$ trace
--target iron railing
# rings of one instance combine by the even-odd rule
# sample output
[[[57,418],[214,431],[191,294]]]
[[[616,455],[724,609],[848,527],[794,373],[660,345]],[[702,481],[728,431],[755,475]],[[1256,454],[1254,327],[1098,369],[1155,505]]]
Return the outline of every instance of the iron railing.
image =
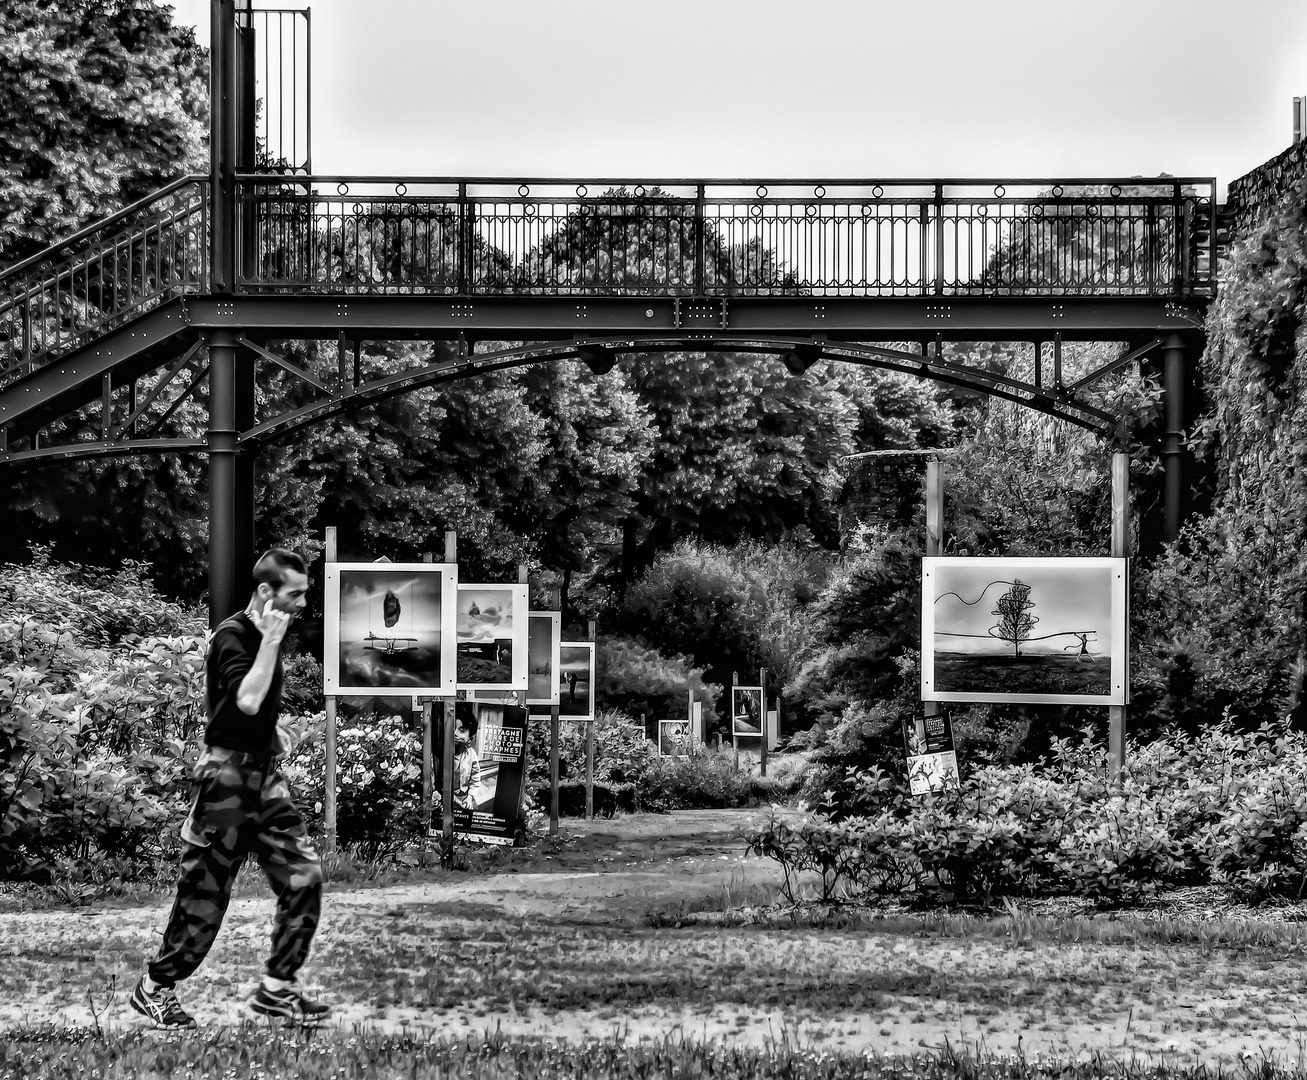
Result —
[[[240,176],[237,187],[238,292],[404,295],[948,297],[1175,296],[1212,293],[1216,282],[1215,180],[839,181],[595,181],[314,177],[263,174]],[[0,273],[0,384],[58,357],[173,296],[209,291],[209,180],[193,174]]]
[[[1001,296],[1172,296],[1212,292],[1216,265],[1215,182],[1212,178],[988,181],[597,181],[311,177],[259,175],[239,178],[243,241],[241,291],[389,294],[690,295],[864,297]]]
[[[0,385],[89,341],[173,296],[208,291],[208,178],[190,174],[0,273]]]

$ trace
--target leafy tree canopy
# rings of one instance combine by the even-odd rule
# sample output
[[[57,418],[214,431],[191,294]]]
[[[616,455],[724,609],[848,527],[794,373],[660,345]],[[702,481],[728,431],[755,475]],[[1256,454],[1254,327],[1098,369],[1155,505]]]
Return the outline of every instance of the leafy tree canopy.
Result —
[[[14,262],[189,171],[202,169],[206,160],[207,60],[189,28],[173,26],[171,10],[147,0],[10,0],[0,6],[0,196],[0,264]]]

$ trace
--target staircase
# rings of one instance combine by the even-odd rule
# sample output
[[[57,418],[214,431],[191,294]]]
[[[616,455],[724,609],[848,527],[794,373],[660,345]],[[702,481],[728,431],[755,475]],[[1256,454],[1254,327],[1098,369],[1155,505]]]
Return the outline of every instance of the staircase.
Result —
[[[0,386],[6,385],[92,342],[173,297],[207,291],[208,242],[208,182],[205,176],[189,175],[0,273]]]

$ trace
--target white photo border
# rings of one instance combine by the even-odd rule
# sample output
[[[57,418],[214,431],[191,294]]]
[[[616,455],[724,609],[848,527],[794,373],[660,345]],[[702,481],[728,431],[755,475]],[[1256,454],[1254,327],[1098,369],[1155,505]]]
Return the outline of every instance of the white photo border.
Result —
[[[481,590],[507,591],[510,595],[513,624],[512,643],[512,670],[510,683],[474,683],[456,682],[458,691],[509,692],[525,692],[528,688],[528,630],[529,588],[528,584],[508,583],[471,583],[459,582],[457,586],[458,592]],[[455,625],[457,626],[457,601],[455,606]],[[457,655],[457,632],[455,638],[455,649]]]
[[[559,641],[560,653],[559,672],[561,676],[561,653],[564,648],[581,648],[589,651],[588,713],[581,714],[559,713],[563,719],[572,722],[587,722],[595,720],[595,698],[597,682],[596,663],[596,643],[592,641]]]
[[[921,697],[924,702],[961,702],[1100,705],[1119,706],[1129,703],[1128,559],[1119,557],[962,557],[928,556],[922,558]],[[1110,654],[1110,692],[1105,694],[1086,694],[992,693],[961,691],[938,691],[934,689],[935,631],[934,605],[936,597],[937,570],[941,565],[986,567],[991,574],[1017,573],[1032,569],[1111,569],[1110,615],[1112,642]]]
[[[325,564],[324,585],[324,695],[333,696],[454,697],[456,692],[457,662],[456,613],[457,563],[402,563],[374,562],[330,562]],[[358,686],[342,684],[340,680],[340,590],[343,573],[352,571],[439,574],[441,578],[441,629],[440,678],[438,685],[430,687],[398,686]]]
[[[559,677],[561,645],[561,611],[528,611],[528,654],[530,645],[529,634],[530,621],[548,619],[551,623],[551,644],[550,681],[552,697],[534,698],[528,695],[526,700],[527,706],[538,705],[550,706],[559,704]],[[529,690],[530,675],[528,669],[528,692]]]

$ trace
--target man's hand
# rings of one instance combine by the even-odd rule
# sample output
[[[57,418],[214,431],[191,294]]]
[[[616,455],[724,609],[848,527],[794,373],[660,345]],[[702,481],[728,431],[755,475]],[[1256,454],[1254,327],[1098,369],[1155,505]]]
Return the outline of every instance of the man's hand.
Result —
[[[281,612],[271,607],[273,601],[271,597],[264,605],[262,611],[255,614],[252,620],[263,636],[263,644],[278,647],[283,639],[288,628],[291,617],[288,613]]]

